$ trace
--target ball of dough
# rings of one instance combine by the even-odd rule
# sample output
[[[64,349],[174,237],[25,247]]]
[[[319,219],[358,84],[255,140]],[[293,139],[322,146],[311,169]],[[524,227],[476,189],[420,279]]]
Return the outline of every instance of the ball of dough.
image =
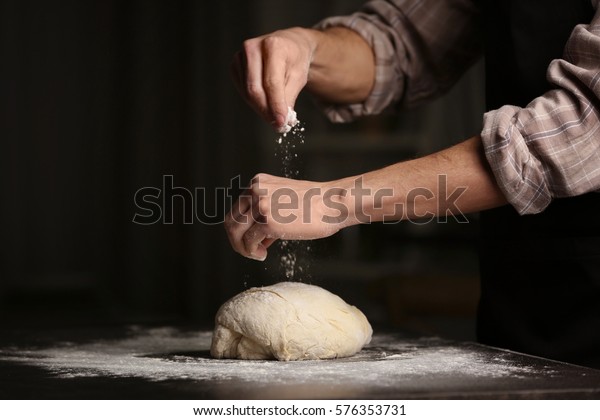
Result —
[[[283,282],[270,286],[250,289],[239,294],[223,304],[217,313],[215,330],[212,338],[211,355],[216,358],[299,360],[336,358],[354,355],[370,342],[372,334],[372,328],[364,314],[354,306],[349,305],[336,295],[317,286],[294,282]]]

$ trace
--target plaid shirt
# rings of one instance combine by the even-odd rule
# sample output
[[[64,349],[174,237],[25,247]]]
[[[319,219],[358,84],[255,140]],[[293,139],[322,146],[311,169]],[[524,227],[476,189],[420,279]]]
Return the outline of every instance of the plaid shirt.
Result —
[[[507,105],[484,114],[482,137],[487,158],[498,184],[508,200],[521,215],[542,212],[554,198],[573,196],[600,190],[600,21],[599,0],[590,0],[598,12],[589,25],[577,25],[569,38],[562,57],[552,61],[547,72],[548,81],[555,87],[523,108]],[[345,26],[361,34],[373,48],[376,62],[375,85],[370,95],[363,103],[337,106],[325,106],[326,115],[334,122],[345,122],[361,116],[379,113],[390,106],[411,106],[446,92],[465,70],[481,56],[483,48],[479,27],[480,12],[474,0],[376,0],[368,2],[359,12],[349,16],[328,18],[316,26],[322,29],[333,26]]]

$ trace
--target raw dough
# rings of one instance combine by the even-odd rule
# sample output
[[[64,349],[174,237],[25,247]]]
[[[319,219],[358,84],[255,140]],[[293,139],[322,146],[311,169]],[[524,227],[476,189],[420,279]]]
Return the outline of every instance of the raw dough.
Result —
[[[347,304],[338,296],[317,286],[294,282],[283,282],[271,286],[250,289],[239,294],[223,304],[216,315],[216,325],[212,340],[211,355],[216,358],[299,360],[345,357],[353,355],[371,340],[372,328],[363,313],[355,307]]]

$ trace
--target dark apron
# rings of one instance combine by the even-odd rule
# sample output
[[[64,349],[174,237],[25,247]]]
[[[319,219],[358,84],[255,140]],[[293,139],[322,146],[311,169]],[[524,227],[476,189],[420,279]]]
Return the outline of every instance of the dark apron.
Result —
[[[519,216],[510,205],[481,213],[481,298],[479,307],[477,333],[479,341],[486,344],[558,360],[591,366],[600,367],[600,194],[590,193],[579,197],[555,200],[544,212],[536,215]],[[486,45],[487,107],[491,110],[506,105],[526,106],[531,100],[554,88],[546,80],[546,71],[552,59],[562,57],[565,44],[576,24],[590,22],[594,12],[589,0],[482,0]]]

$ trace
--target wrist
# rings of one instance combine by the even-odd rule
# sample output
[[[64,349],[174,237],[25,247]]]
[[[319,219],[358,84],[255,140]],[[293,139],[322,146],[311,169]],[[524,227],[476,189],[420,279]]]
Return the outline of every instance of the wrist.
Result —
[[[312,29],[306,29],[313,48],[308,71],[307,88],[313,95],[323,102],[335,104],[346,104],[359,103],[367,99],[372,89],[375,79],[375,65],[374,54],[370,46],[361,35],[349,28],[340,26],[341,27],[330,27],[322,30]]]
[[[360,224],[367,224],[379,220],[376,207],[375,198],[378,194],[365,185],[365,175],[359,175],[338,180],[332,188],[339,190],[339,200],[340,206],[343,210],[343,214],[340,214],[340,223],[343,228]]]
[[[309,71],[312,66],[318,51],[319,45],[322,41],[323,36],[324,36],[323,32],[317,29],[297,27],[293,30],[297,30],[300,36],[305,40],[305,44],[309,54]]]
[[[406,199],[400,184],[392,182],[387,178],[386,170],[382,169],[357,176],[341,179],[337,184],[344,192],[340,199],[346,212],[343,223],[345,227],[361,224],[368,224],[374,222],[402,220],[405,216],[404,211]]]

